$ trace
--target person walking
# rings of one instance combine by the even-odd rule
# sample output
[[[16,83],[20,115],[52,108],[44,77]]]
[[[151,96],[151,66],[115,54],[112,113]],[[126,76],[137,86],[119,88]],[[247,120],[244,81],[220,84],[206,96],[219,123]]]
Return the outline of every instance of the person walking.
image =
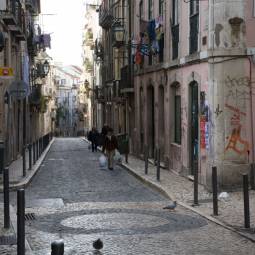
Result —
[[[105,140],[109,127],[106,123],[105,123],[102,128],[101,133],[100,140],[101,140],[100,142],[102,146],[102,151],[105,151],[104,144],[105,144]]]
[[[97,152],[98,141],[99,135],[99,134],[96,128],[94,126],[91,131],[90,131],[88,135],[88,139],[91,143],[92,147],[92,152],[95,152],[93,151]]]
[[[108,128],[107,134],[105,138],[104,147],[104,148],[106,151],[106,155],[108,159],[108,168],[109,170],[113,170],[113,164],[115,152],[115,149],[119,149],[118,148],[117,138],[116,138],[113,133],[113,129],[112,128]]]

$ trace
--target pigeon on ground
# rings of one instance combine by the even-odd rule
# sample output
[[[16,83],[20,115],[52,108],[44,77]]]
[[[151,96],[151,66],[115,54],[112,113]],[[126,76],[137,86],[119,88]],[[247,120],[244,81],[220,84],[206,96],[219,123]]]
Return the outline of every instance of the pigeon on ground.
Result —
[[[167,209],[172,211],[175,210],[176,206],[177,206],[177,202],[175,201],[173,201],[173,203],[165,207],[163,207],[163,209]]]
[[[99,239],[97,239],[97,240],[93,242],[93,247],[97,250],[99,250],[103,248],[103,242]]]

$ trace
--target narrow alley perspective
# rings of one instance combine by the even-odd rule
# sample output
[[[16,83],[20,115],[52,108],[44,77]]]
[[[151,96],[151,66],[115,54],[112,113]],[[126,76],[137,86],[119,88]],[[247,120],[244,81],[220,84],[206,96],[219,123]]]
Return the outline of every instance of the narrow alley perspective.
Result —
[[[22,0],[0,0],[0,255],[255,255],[255,21],[255,0]]]

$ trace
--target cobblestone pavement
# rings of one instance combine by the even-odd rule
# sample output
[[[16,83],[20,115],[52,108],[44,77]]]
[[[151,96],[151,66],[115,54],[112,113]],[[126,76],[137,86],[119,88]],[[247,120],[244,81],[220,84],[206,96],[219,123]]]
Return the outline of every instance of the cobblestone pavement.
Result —
[[[119,166],[112,171],[99,168],[98,161],[99,153],[95,154],[88,150],[85,142],[80,139],[68,138],[63,139],[59,138],[54,143],[38,173],[26,191],[26,213],[34,213],[35,220],[26,221],[26,236],[35,255],[50,255],[50,242],[63,237],[68,252],[64,254],[112,255],[141,254],[149,255],[190,254],[199,255],[220,254],[224,255],[243,254],[255,254],[255,244],[228,230],[206,220],[198,215],[179,206],[174,213],[161,209],[170,202],[159,194],[145,186]],[[95,252],[92,247],[92,241],[100,237],[104,243],[103,252]],[[5,254],[12,255],[17,254],[11,250]],[[15,204],[15,194],[12,194],[12,203]]]
[[[170,171],[165,170],[161,169],[161,181],[159,182],[156,181],[156,170],[155,166],[149,164],[148,175],[145,175],[144,170],[144,161],[131,156],[130,155],[128,164],[124,163],[125,166],[140,176],[145,180],[158,186],[168,193],[175,200],[183,202],[189,205],[193,204],[193,182]],[[251,229],[247,231],[243,228],[244,224],[243,207],[243,193],[242,190],[228,193],[230,197],[226,200],[219,201],[219,216],[214,217],[228,225],[233,227],[245,233],[249,236],[255,239],[255,191],[251,190],[250,195]],[[201,185],[199,185],[199,207],[195,207],[204,214],[211,215],[213,211],[212,197],[212,193],[210,193]]]

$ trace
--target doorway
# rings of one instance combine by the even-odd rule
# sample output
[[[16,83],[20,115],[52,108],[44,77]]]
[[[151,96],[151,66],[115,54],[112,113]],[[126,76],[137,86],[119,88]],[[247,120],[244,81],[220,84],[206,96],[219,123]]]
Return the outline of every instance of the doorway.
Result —
[[[190,113],[191,118],[190,119],[190,125],[191,129],[190,134],[190,155],[191,171],[191,175],[194,175],[194,171],[198,170],[198,164],[199,144],[199,119],[198,115],[199,111],[199,106],[198,87],[198,83],[193,81],[190,85]]]
[[[147,117],[148,137],[149,155],[150,158],[154,158],[155,144],[155,107],[154,88],[153,86],[149,86],[147,92]]]

